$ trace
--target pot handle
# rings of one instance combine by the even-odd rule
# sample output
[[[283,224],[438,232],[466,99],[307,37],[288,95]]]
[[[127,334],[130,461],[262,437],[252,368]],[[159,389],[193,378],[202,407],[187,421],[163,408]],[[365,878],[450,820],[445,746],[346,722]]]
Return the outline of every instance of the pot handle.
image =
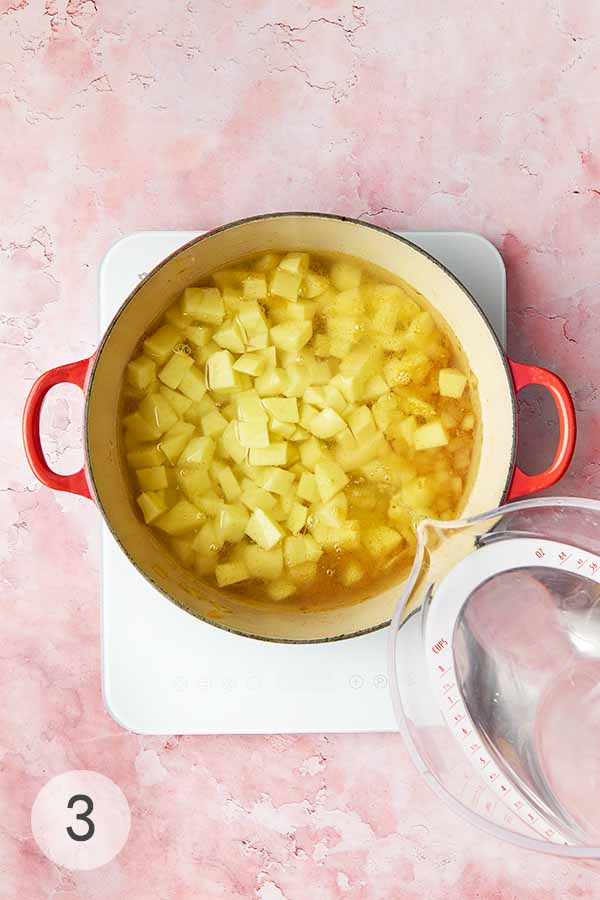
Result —
[[[28,462],[34,474],[40,482],[51,489],[73,493],[93,500],[87,482],[84,469],[69,475],[62,475],[54,472],[49,466],[44,455],[40,434],[40,418],[43,402],[49,390],[54,386],[61,383],[71,383],[83,389],[92,357],[54,368],[44,373],[34,382],[26,401],[23,414],[22,429],[23,441]]]
[[[540,473],[529,475],[516,466],[506,500],[511,500],[534,493],[554,485],[565,474],[573,455],[576,437],[576,422],[573,402],[567,387],[560,377],[546,369],[509,360],[515,390],[516,394],[527,385],[536,384],[547,388],[551,394],[556,406],[559,420],[559,437],[557,449],[553,461],[547,469]]]

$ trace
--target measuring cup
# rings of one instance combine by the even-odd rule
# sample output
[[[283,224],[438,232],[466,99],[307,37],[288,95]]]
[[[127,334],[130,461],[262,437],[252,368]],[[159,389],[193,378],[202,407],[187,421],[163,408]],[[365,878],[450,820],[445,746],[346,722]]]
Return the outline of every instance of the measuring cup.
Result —
[[[415,765],[434,791],[457,813],[486,832],[526,848],[566,856],[600,859],[600,502],[577,498],[546,498],[513,503],[469,519],[444,522],[425,519],[419,526],[416,559],[392,622],[389,641],[389,676],[393,703],[400,730]]]

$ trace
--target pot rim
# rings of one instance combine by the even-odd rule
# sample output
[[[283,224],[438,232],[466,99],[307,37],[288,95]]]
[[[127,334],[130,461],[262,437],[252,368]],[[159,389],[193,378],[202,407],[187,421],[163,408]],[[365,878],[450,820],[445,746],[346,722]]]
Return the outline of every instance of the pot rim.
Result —
[[[183,252],[205,239],[250,223],[267,219],[288,218],[312,218],[325,219],[358,225],[390,236],[424,256],[438,268],[459,287],[483,320],[496,346],[499,357],[506,374],[509,391],[513,423],[511,454],[505,483],[498,504],[504,503],[510,488],[516,463],[517,431],[516,395],[507,355],[487,317],[472,294],[458,278],[442,263],[429,253],[402,235],[381,226],[340,214],[304,211],[266,213],[243,218],[217,227],[201,234],[179,247],[163,259],[136,285],[117,310],[101,338],[90,364],[86,380],[83,439],[86,477],[94,500],[109,531],[127,558],[147,581],[162,595],[189,614],[209,625],[239,636],[269,643],[284,644],[320,644],[340,641],[373,633],[389,626],[392,618],[362,630],[321,638],[276,638],[248,633],[200,615],[179,602],[159,586],[150,575],[139,567],[117,535],[99,499],[90,463],[87,425],[91,390],[97,366],[104,347],[110,338],[112,331],[125,308],[132,302],[140,289],[160,270]]]

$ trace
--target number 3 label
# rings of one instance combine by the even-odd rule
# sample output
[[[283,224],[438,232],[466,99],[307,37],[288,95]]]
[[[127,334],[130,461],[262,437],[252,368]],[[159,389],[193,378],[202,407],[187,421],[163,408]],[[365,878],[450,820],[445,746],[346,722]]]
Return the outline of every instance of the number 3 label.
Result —
[[[76,794],[71,797],[67,805],[71,810],[77,802],[82,802],[87,805],[85,811],[77,814],[75,818],[86,823],[87,829],[85,833],[81,834],[76,833],[71,826],[66,827],[67,833],[73,840],[82,842],[90,840],[93,836],[95,832],[95,826],[93,822],[89,817],[94,807],[92,799],[87,794]]]
[[[32,807],[31,821],[32,833],[42,852],[57,865],[73,870],[90,870],[106,864],[120,852],[128,837],[131,821],[129,806],[121,789],[107,777],[97,772],[83,770],[64,773],[53,778],[40,791]]]

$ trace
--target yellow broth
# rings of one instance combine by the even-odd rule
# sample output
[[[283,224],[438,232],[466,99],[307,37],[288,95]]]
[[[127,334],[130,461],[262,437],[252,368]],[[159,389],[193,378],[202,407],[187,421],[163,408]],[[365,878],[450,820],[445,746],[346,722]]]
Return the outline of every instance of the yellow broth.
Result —
[[[455,518],[463,506],[476,446],[478,401],[475,381],[452,334],[423,298],[408,283],[348,256],[280,251],[244,259],[188,288],[146,335],[126,368],[121,407],[123,446],[132,494],[141,517],[172,549],[175,563],[197,572],[199,578],[253,602],[284,602],[324,608],[372,595],[404,573],[414,557],[416,525],[422,517]]]

